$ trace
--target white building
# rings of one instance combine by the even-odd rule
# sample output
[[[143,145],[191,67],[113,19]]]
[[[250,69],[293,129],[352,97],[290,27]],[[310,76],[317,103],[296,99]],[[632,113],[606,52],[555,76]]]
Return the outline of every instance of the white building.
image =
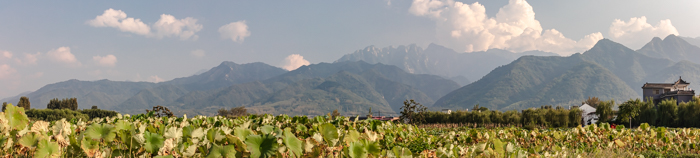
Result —
[[[597,123],[598,117],[595,113],[596,111],[595,107],[593,107],[587,104],[583,104],[578,108],[582,110],[582,117],[584,122],[583,123],[584,126]]]

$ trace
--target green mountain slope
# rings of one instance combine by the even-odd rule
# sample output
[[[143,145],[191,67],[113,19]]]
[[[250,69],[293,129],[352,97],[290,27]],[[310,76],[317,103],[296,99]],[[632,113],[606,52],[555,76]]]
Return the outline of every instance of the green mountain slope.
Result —
[[[480,80],[454,91],[437,101],[434,106],[455,109],[464,109],[473,107],[475,104],[492,109],[509,110],[513,109],[517,110],[544,105],[559,105],[564,106],[575,105],[588,96],[597,96],[603,99],[627,99],[637,97],[636,93],[611,72],[599,65],[585,60],[579,53],[569,57],[546,57],[524,56],[510,64],[496,69]]]
[[[634,51],[620,44],[607,39],[603,39],[598,42],[589,50],[583,53],[582,57],[587,60],[599,64],[612,72],[626,83],[629,87],[638,87],[646,82],[644,79],[649,75],[657,72],[673,64],[672,60],[650,57]],[[638,90],[638,93],[641,97],[641,90]]]
[[[46,106],[51,99],[56,98],[62,99],[65,98],[78,98],[79,109],[88,108],[94,105],[102,109],[110,109],[118,105],[125,100],[131,97],[143,89],[153,87],[157,85],[156,83],[143,82],[111,81],[107,80],[91,81],[80,81],[75,79],[47,85],[35,91],[25,95],[29,98],[33,108],[41,109],[46,107]],[[19,98],[10,98],[2,102],[17,103]]]
[[[190,112],[212,107],[227,108],[241,106],[246,106],[251,112],[280,114],[281,113],[297,115],[304,114],[318,115],[327,113],[337,109],[344,114],[365,114],[370,106],[375,111],[381,111],[385,113],[395,113],[406,99],[415,99],[427,105],[431,105],[436,99],[460,86],[453,81],[432,75],[419,75],[407,73],[394,66],[379,64],[369,64],[363,61],[353,62],[321,63],[301,67],[296,70],[259,82],[234,85],[226,88],[214,90],[192,92],[178,99],[169,105],[177,107],[179,111]],[[204,113],[214,113],[213,109]]]

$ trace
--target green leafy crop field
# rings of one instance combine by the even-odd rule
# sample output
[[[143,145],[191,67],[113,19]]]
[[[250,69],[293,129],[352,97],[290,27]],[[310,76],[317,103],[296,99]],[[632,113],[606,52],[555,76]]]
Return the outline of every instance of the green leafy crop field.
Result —
[[[127,115],[89,120],[32,121],[24,114],[24,109],[9,105],[4,113],[0,113],[0,157],[353,157],[555,157],[673,157],[678,156],[697,157],[699,152],[700,130],[688,128],[675,128],[671,129],[650,127],[645,124],[635,129],[613,129],[606,125],[569,128],[527,130],[513,127],[504,127],[487,129],[462,127],[458,128],[419,128],[413,125],[375,120],[351,120],[346,117],[333,118],[326,116],[311,117],[293,116],[252,115],[235,118],[197,116],[192,118],[182,117],[156,117],[151,114]]]

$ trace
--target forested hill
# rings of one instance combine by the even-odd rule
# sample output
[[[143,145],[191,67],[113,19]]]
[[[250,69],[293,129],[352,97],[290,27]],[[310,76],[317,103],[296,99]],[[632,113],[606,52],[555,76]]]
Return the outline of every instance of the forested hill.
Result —
[[[698,87],[696,83],[700,83],[700,66],[696,63],[682,60],[678,62],[659,56],[648,56],[607,39],[603,39],[588,51],[567,57],[550,57],[524,56],[509,64],[495,69],[483,78],[471,84],[454,91],[438,100],[434,106],[443,108],[460,109],[472,108],[475,104],[493,109],[507,110],[512,109],[523,109],[531,107],[539,107],[543,105],[558,105],[566,107],[579,104],[588,97],[598,97],[602,99],[614,99],[620,101],[641,97],[641,86],[646,82],[671,82],[677,80],[680,75],[685,80],[691,82],[691,88]],[[664,44],[665,49],[655,49],[654,53],[667,54],[678,53],[669,51],[678,49],[671,49],[669,45],[678,45],[671,43]],[[649,43],[656,43],[660,39],[656,38]],[[670,36],[665,39],[677,38],[674,36]]]

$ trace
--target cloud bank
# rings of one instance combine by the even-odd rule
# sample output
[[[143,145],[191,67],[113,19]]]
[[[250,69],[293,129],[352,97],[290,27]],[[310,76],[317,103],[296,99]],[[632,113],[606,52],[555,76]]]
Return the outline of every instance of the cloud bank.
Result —
[[[123,32],[128,32],[143,36],[156,38],[171,37],[178,37],[182,40],[190,39],[195,40],[199,37],[195,33],[199,31],[204,27],[201,24],[197,24],[197,19],[189,17],[182,19],[176,19],[174,16],[166,14],[162,14],[159,20],[152,26],[150,26],[138,19],[132,17],[128,17],[126,13],[120,10],[115,10],[111,8],[106,10],[105,10],[103,14],[96,16],[97,17],[86,22],[86,23],[94,27],[109,27],[116,28]]]
[[[582,52],[591,47],[599,40],[603,38],[600,32],[592,33],[577,41],[567,38],[560,32],[555,29],[544,30],[535,16],[533,9],[525,0],[510,0],[508,4],[500,9],[495,17],[488,17],[485,12],[485,7],[479,3],[467,4],[450,0],[414,0],[409,10],[409,12],[417,16],[427,17],[434,20],[437,25],[438,38],[455,42],[463,47],[457,49],[468,52],[477,51],[484,51],[493,48],[504,49],[517,52],[521,52],[531,50],[539,50],[557,53],[561,55],[569,55],[578,52]]]
[[[246,23],[246,21],[242,20],[244,21],[240,21],[234,22],[221,26],[218,31],[223,39],[230,39],[234,42],[243,42],[245,38],[250,36],[251,34]]]
[[[612,40],[619,42],[631,48],[636,49],[640,48],[654,37],[659,37],[663,38],[671,34],[679,35],[678,31],[671,23],[670,19],[661,20],[654,26],[648,23],[647,24],[647,19],[644,15],[640,17],[633,17],[628,20],[630,21],[624,21],[619,19],[615,19],[612,23],[609,30],[609,35]]]
[[[109,54],[109,55],[102,57],[104,56],[93,56],[93,61],[97,64],[101,66],[108,67],[113,67],[116,65],[117,59],[115,55]]]
[[[303,56],[302,56],[298,54],[292,54],[290,55],[284,59],[282,68],[287,70],[290,71],[294,70],[302,66],[311,64],[310,63],[310,62],[304,59]]]

